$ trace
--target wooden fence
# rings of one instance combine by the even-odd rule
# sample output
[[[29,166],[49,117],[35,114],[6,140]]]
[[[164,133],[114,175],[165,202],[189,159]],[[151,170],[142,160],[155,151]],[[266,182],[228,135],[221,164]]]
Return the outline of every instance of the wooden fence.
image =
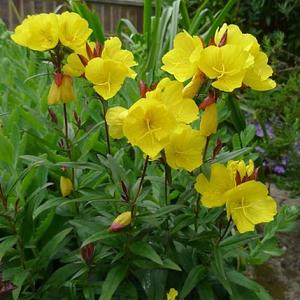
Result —
[[[115,32],[117,24],[120,18],[125,18],[130,20],[140,32],[142,30],[143,16],[143,0],[86,0],[87,5],[95,10],[104,26],[104,30],[107,35],[111,35]],[[28,15],[44,12],[53,12],[57,10],[61,11],[65,10],[67,6],[65,1],[61,0],[0,0],[0,17],[7,25],[10,30],[14,29],[16,25]]]

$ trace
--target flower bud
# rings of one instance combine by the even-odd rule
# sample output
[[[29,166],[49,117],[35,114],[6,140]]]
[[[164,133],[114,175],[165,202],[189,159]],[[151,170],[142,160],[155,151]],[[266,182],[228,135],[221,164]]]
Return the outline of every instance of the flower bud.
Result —
[[[113,232],[116,232],[122,230],[122,229],[130,224],[132,219],[131,211],[127,211],[121,214],[115,219],[111,225],[109,230]]]
[[[67,103],[73,101],[74,101],[75,97],[74,93],[73,84],[72,78],[70,76],[61,74],[62,73],[57,73],[51,85],[48,96],[48,105],[52,105],[62,103]]]
[[[209,137],[207,136],[209,136],[215,133],[216,133],[218,124],[217,108],[215,103],[212,104],[206,107],[201,119],[200,126],[200,131],[201,135]]]
[[[95,250],[95,247],[93,243],[89,243],[80,249],[80,252],[83,259],[87,264],[91,264],[92,262]]]
[[[205,79],[205,77],[204,73],[200,72],[198,72],[198,73],[194,75],[192,79],[184,88],[182,94],[183,92],[183,97],[188,98],[194,98],[198,93]]]
[[[172,288],[171,288],[167,294],[167,300],[176,300],[176,298],[178,295],[178,291],[176,289]]]
[[[61,193],[63,197],[69,196],[73,190],[73,186],[72,181],[68,178],[61,176],[60,179],[60,187]]]

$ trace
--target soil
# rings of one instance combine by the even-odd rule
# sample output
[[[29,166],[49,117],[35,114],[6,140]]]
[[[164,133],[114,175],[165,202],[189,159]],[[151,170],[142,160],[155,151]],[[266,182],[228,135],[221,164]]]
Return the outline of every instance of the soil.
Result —
[[[267,289],[272,296],[274,300],[300,300],[300,227],[299,225],[295,231],[288,233],[279,234],[279,245],[286,251],[282,257],[275,257],[263,265],[256,267],[252,270],[252,277]],[[270,194],[277,200],[279,205],[300,205],[300,198],[293,199],[289,198],[289,192],[277,189],[275,186],[271,185]]]

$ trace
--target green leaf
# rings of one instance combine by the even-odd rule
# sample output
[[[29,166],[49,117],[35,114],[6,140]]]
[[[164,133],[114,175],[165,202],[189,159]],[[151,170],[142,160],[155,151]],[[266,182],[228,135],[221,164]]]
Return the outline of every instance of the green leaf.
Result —
[[[217,163],[215,162],[221,163],[225,163],[229,161],[230,160],[235,159],[245,154],[250,152],[252,148],[248,147],[245,148],[229,152],[225,152],[218,155],[217,156],[215,159],[211,160],[211,163]]]
[[[43,265],[44,262],[49,263],[52,257],[57,253],[60,248],[62,242],[66,237],[72,230],[72,228],[68,228],[60,232],[56,235],[44,246],[39,255],[39,260],[42,265]]]
[[[257,295],[260,300],[272,300],[272,298],[266,290],[260,285],[256,282],[252,280],[251,280],[242,274],[234,270],[230,270],[232,271],[227,272],[228,279],[238,285],[242,286],[251,290]]]
[[[137,254],[135,255],[141,256],[147,258],[152,261],[161,265],[163,264],[163,263],[160,257],[156,252],[147,242],[141,241],[137,241],[133,243],[129,245],[129,247],[132,253]]]
[[[19,299],[20,293],[24,282],[30,274],[28,271],[24,270],[23,270],[19,272],[14,276],[13,282],[16,287],[16,289],[12,291],[13,299],[15,300]]]
[[[240,134],[242,145],[244,147],[248,146],[251,141],[252,141],[256,134],[256,127],[253,125],[248,125]]]
[[[225,6],[224,7],[222,11],[218,14],[217,18],[215,18],[213,23],[210,27],[209,31],[205,34],[204,40],[206,44],[208,43],[210,39],[214,34],[217,28],[221,25],[223,21],[230,12],[231,9],[237,0],[229,0]]]
[[[201,300],[215,300],[214,293],[212,288],[209,283],[205,282],[200,282],[197,287],[197,292],[199,295]]]
[[[82,152],[81,156],[84,156],[90,152],[98,140],[99,135],[100,131],[98,130],[97,129],[94,133],[90,134],[88,138],[86,140],[82,148]]]
[[[197,286],[201,280],[203,280],[207,273],[207,272],[206,268],[202,265],[197,265],[199,266],[195,266],[189,273],[185,281],[182,289],[180,293],[179,294],[179,299],[185,299],[196,286],[197,288]]]
[[[120,284],[122,282],[126,275],[128,267],[127,265],[117,265],[109,271],[105,280],[102,287],[102,291],[99,300],[110,300]]]
[[[111,239],[119,235],[117,234],[119,233],[113,233],[108,231],[108,229],[105,229],[105,230],[98,232],[94,234],[88,238],[83,242],[81,247],[83,247],[88,244],[94,242],[106,239]]]
[[[12,166],[13,164],[13,159],[14,155],[13,152],[13,146],[8,138],[0,133],[0,161],[4,162],[5,163],[9,166]]]
[[[17,238],[16,236],[10,235],[12,236],[8,236],[3,239],[0,244],[0,262],[4,256],[7,252],[8,251],[16,244],[18,239]]]

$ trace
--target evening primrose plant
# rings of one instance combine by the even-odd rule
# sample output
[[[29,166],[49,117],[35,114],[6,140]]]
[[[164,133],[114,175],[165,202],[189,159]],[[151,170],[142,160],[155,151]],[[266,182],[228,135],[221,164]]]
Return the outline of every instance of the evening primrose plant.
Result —
[[[7,151],[0,150],[0,227],[1,234],[0,253],[0,295],[7,295],[8,299],[147,299],[151,300],[210,299],[272,299],[267,290],[243,274],[249,264],[261,264],[273,256],[280,256],[284,251],[277,245],[276,233],[291,230],[299,212],[295,207],[279,208],[259,176],[259,167],[255,160],[257,156],[252,148],[255,143],[251,127],[244,126],[240,131],[237,125],[242,123],[242,113],[234,96],[246,88],[263,91],[275,88],[276,84],[271,78],[272,68],[255,37],[242,32],[236,25],[220,24],[208,41],[186,29],[175,34],[173,46],[163,55],[160,71],[150,80],[140,67],[144,62],[125,47],[118,36],[99,40],[99,25],[85,5],[78,4],[72,13],[29,15],[15,30],[6,46],[15,48],[26,67],[34,59],[39,68],[50,73],[51,81],[38,74],[32,74],[27,83],[46,83],[48,87],[38,107],[27,86],[22,86],[26,91],[23,105],[19,103],[2,116],[2,110],[9,107],[3,98],[0,102],[2,127],[0,133],[0,141]],[[240,137],[240,148],[233,147],[233,134]],[[145,18],[149,15],[149,3],[145,1]]]

